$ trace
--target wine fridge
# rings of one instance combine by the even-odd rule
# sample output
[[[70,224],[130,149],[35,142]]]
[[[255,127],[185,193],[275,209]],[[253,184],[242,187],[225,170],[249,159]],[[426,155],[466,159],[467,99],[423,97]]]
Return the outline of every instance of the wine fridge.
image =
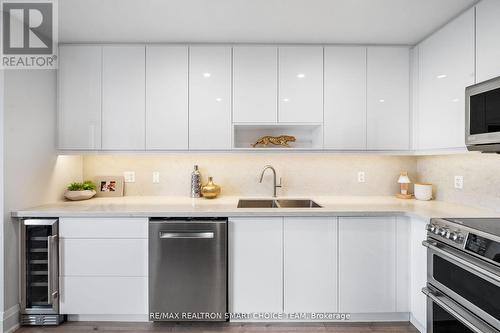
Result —
[[[59,264],[58,245],[58,219],[23,219],[21,223],[20,272],[21,286],[20,292],[21,318],[21,325],[57,325],[65,320],[65,316],[59,314]]]

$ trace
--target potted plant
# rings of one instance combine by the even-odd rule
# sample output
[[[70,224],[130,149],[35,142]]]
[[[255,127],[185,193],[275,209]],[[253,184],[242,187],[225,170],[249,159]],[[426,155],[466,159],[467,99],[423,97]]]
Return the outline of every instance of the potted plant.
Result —
[[[82,200],[86,200],[92,198],[96,193],[96,185],[91,181],[85,181],[82,183],[75,182],[68,185],[67,189],[64,195],[65,195],[66,199],[74,201]]]

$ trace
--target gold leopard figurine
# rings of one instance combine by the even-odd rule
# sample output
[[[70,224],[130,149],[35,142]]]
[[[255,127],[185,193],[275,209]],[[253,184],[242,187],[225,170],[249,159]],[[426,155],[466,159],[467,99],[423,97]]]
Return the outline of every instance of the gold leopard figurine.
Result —
[[[271,136],[265,136],[258,139],[256,143],[252,145],[252,147],[256,147],[258,145],[264,145],[266,146],[270,144],[283,146],[288,147],[290,147],[288,143],[289,142],[295,142],[296,140],[297,139],[293,136],[284,135],[275,137]]]

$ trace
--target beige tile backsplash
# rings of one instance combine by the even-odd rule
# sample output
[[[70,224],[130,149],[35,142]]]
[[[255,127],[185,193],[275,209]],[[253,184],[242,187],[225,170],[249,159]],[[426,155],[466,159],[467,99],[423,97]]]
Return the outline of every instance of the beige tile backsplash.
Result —
[[[158,195],[189,196],[190,176],[194,163],[199,165],[205,183],[208,176],[213,176],[216,183],[222,185],[223,195],[246,196],[270,196],[272,192],[272,173],[268,171],[262,184],[258,182],[260,173],[265,165],[270,164],[276,168],[279,177],[283,178],[283,188],[278,190],[278,195],[290,196],[339,195],[392,195],[398,191],[399,187],[396,181],[400,171],[408,171],[412,181],[433,182],[435,199],[478,207],[500,210],[500,155],[472,153],[449,155],[412,157],[361,155],[307,154],[205,154],[180,153],[161,155],[99,155],[83,157],[83,175],[86,180],[99,175],[122,175],[124,171],[136,171],[136,182],[126,184],[126,195]],[[454,175],[464,176],[464,188],[460,190],[454,188]],[[357,183],[357,171],[366,172],[366,183]],[[160,184],[151,183],[154,170],[160,172]]]
[[[431,156],[419,157],[417,160],[417,173],[419,181],[434,183],[435,198],[439,200],[479,207],[482,207],[500,211],[500,155],[494,154],[467,153],[465,154],[438,156]],[[454,188],[454,176],[464,176],[464,187],[460,190]]]
[[[270,196],[272,192],[272,172],[267,171],[262,184],[258,182],[260,173],[265,165],[272,164],[283,181],[283,188],[278,190],[278,195],[298,196],[327,195],[391,195],[397,192],[399,187],[396,181],[400,171],[408,171],[411,176],[415,175],[416,167],[415,159],[411,157],[334,155],[316,154],[274,154],[179,154],[162,155],[107,155],[83,156],[83,179],[91,179],[96,176],[109,175],[122,175],[124,171],[134,171],[136,175],[136,183],[127,183],[125,187],[126,195],[189,195],[190,177],[194,164],[198,164],[205,183],[208,176],[213,176],[216,183],[222,186],[222,194],[240,196]],[[366,172],[366,183],[357,183],[357,171]],[[154,170],[160,172],[160,184],[151,183]]]

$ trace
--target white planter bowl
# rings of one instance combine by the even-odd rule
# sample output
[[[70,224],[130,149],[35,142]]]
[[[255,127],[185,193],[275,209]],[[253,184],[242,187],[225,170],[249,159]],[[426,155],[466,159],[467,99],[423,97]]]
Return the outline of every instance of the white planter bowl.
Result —
[[[419,200],[427,201],[432,199],[432,193],[433,189],[432,184],[424,183],[417,183],[415,184],[414,185],[414,194],[416,199]]]
[[[96,195],[96,191],[92,190],[72,191],[67,190],[64,195],[66,199],[73,201],[87,200],[91,198],[95,195]]]

